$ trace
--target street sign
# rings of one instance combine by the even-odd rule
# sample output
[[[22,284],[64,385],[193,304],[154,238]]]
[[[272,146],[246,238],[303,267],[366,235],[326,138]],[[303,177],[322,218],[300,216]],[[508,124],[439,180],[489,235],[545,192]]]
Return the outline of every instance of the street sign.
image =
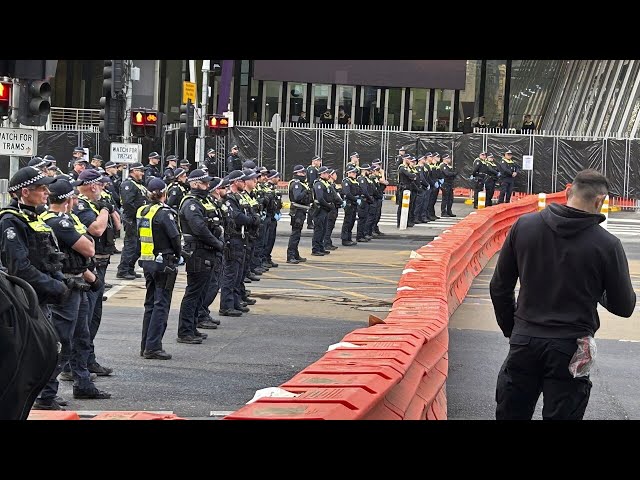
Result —
[[[0,155],[15,156],[33,156],[37,154],[38,132],[37,130],[30,129],[8,128],[0,128]]]
[[[192,104],[196,104],[196,83],[192,82],[183,81],[182,100],[182,104],[186,104],[190,99]]]
[[[228,126],[230,128],[234,126],[234,112],[232,111],[226,111],[228,112],[223,112],[223,114],[228,120],[229,121]]]
[[[533,156],[531,155],[523,155],[523,165],[522,169],[525,170],[533,170]]]
[[[281,118],[279,113],[275,113],[272,118],[271,125],[271,127],[274,132],[278,132],[278,131],[281,126]]]
[[[142,144],[126,143],[111,143],[110,148],[110,161],[128,164],[139,162],[141,162],[142,154]]]

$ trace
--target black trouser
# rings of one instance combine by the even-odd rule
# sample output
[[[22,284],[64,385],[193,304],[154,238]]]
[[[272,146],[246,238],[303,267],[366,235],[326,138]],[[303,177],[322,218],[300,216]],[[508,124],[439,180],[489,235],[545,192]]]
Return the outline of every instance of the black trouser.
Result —
[[[484,188],[484,181],[476,181],[474,187],[474,195],[473,206],[476,210],[478,207],[478,200],[479,194]],[[486,205],[486,201],[489,199],[485,199],[485,207]]]
[[[496,179],[492,177],[488,177],[485,183],[486,197],[485,203],[486,207],[489,207],[493,205],[493,196],[495,191],[495,187]]]
[[[313,228],[314,224],[315,216],[317,212],[317,207],[313,208],[308,211],[307,220],[307,227],[309,228]]]
[[[250,264],[250,270],[254,270],[257,268],[261,267],[264,247],[264,242],[266,235],[267,218],[266,220],[262,220],[258,228],[258,237],[254,244],[253,252],[251,257]]]
[[[240,238],[231,238],[227,243],[223,257],[221,288],[220,310],[230,310],[241,306],[240,304],[242,295],[240,287],[244,280],[244,268],[245,248],[244,241]]]
[[[265,244],[265,248],[263,252],[263,258],[269,263],[272,259],[272,251],[274,247],[276,238],[276,234],[278,222],[275,218],[271,218],[269,222],[267,223]]]
[[[158,264],[155,262],[145,261],[143,265],[144,276],[146,281],[146,293],[144,305],[143,325],[142,329],[141,350],[145,351],[155,351],[163,349],[162,340],[166,330],[177,270],[174,272],[163,272],[164,264]]]
[[[374,228],[377,211],[377,200],[373,200],[373,203],[369,204],[369,207],[367,215],[367,220],[365,226],[365,236],[373,236],[373,228]]]
[[[428,215],[435,217],[435,207],[440,189],[439,187],[437,187],[430,189],[431,193],[429,201]]]
[[[499,372],[496,389],[496,420],[531,420],[538,398],[542,392],[544,400],[542,415],[544,420],[579,420],[583,418],[588,402],[592,384],[588,377],[574,378],[569,371],[569,363],[577,348],[576,339],[558,339],[531,337],[512,333],[510,340],[510,350]]]
[[[415,224],[416,216],[415,216],[418,191],[416,188],[412,187],[410,190],[410,200],[408,216],[408,224]]]
[[[179,313],[178,337],[195,336],[197,323],[197,318],[204,299],[206,290],[209,286],[210,282],[210,278],[213,273],[213,255],[211,251],[199,248],[195,250],[190,258],[186,261],[187,282]]]
[[[324,247],[333,246],[331,238],[332,232],[335,226],[336,221],[338,214],[338,208],[334,207],[331,211],[328,212],[327,217],[327,221],[323,243]]]
[[[97,291],[90,291],[86,293],[88,304],[88,326],[90,334],[90,353],[88,361],[89,366],[96,363],[96,359],[94,341],[101,323],[104,289],[104,285],[108,263],[96,266],[95,273],[103,283],[103,287]]]
[[[441,214],[452,214],[451,208],[452,210],[453,198],[453,184],[448,184],[446,182],[442,187]]]
[[[416,192],[415,215],[417,222],[422,222],[426,220],[426,214],[427,204],[430,197],[429,191],[425,189],[422,189]]]
[[[322,207],[318,209],[318,210],[314,217],[314,229],[312,241],[312,252],[324,252],[324,241],[327,225],[327,221],[328,211]]]
[[[135,219],[131,220],[127,217],[122,220],[125,232],[124,243],[121,255],[121,259],[116,272],[121,275],[128,274],[134,274],[136,261],[139,259],[140,243],[136,221]]]
[[[348,203],[344,208],[344,214],[343,223],[341,231],[341,240],[345,242],[352,241],[352,231],[355,224],[357,211],[357,204]]]
[[[500,196],[499,194],[498,204],[503,203],[510,203],[512,193],[513,189],[514,181],[513,177],[505,179],[504,178],[501,182]]]
[[[376,213],[374,225],[373,229],[376,233],[380,233],[379,229],[378,224],[381,218],[381,215],[384,198],[382,198],[377,200],[376,207]]]
[[[287,259],[296,259],[300,257],[299,252],[299,244],[306,214],[305,210],[297,208],[291,213],[291,223],[292,231],[289,239],[287,251]]]
[[[357,208],[357,212],[358,218],[357,227],[356,240],[360,240],[364,238],[366,233],[366,227],[369,211],[370,206],[363,197],[360,204]]]
[[[217,253],[213,261],[214,263],[213,270],[208,288],[205,291],[202,305],[199,311],[197,321],[198,323],[209,319],[210,315],[210,308],[209,308],[214,301],[220,289],[221,278],[222,274],[222,254]]]

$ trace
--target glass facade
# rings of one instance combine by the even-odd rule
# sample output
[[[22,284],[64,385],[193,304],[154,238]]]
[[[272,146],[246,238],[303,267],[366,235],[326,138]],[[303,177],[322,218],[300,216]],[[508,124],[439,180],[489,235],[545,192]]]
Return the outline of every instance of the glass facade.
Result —
[[[262,117],[264,121],[270,122],[274,114],[278,113],[282,115],[281,111],[282,97],[282,82],[268,81],[264,81],[263,110],[264,113]]]
[[[333,124],[334,115],[331,111],[331,85],[313,84],[313,90],[311,104],[312,112],[306,116],[312,119],[314,123],[320,123]]]
[[[386,99],[385,103],[386,107],[384,124],[390,126],[401,127],[402,123],[402,114],[404,106],[404,88],[390,88],[386,90]]]

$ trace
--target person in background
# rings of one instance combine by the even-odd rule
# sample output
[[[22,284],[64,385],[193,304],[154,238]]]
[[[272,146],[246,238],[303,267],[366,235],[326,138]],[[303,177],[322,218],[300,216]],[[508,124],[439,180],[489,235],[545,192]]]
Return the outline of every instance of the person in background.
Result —
[[[532,132],[536,130],[536,124],[534,123],[530,114],[525,114],[524,119],[521,130],[523,133]]]

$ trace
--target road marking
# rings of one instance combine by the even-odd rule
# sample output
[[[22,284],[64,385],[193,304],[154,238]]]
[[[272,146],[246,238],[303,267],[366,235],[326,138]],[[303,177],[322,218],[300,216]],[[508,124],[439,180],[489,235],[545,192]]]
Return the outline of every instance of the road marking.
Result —
[[[292,280],[293,282],[312,287],[316,290],[325,290],[336,291],[356,297],[377,301],[381,301],[380,299],[373,297],[361,294],[348,290],[341,289],[324,285],[318,285],[317,283],[313,283],[300,280]],[[273,278],[284,279],[274,275]]]
[[[235,412],[236,411],[210,411],[209,416],[212,417],[224,417],[229,415]]]
[[[335,272],[335,271],[349,275],[358,277],[362,278],[366,278],[378,280],[384,282],[393,284],[397,284],[399,282],[396,280],[390,280],[382,277],[370,275],[365,275],[341,270],[337,270],[332,268],[316,266],[317,265],[309,265],[304,263],[300,265],[302,265],[305,267],[325,270]]]
[[[620,342],[625,342],[640,343],[640,340],[623,339],[619,339]]]

